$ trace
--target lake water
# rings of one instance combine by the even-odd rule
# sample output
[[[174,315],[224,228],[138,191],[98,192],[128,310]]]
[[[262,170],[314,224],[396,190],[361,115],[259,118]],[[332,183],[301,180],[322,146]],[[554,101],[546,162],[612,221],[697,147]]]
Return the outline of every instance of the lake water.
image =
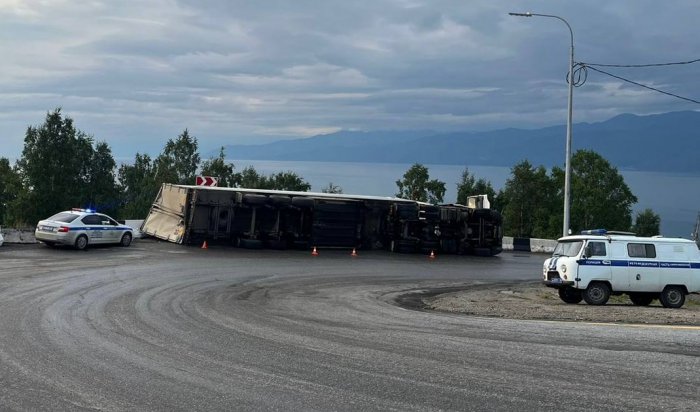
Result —
[[[284,171],[294,171],[312,185],[312,191],[319,192],[331,182],[342,189],[345,194],[388,196],[394,196],[397,191],[396,181],[410,168],[411,164],[323,162],[266,161],[258,160],[232,160],[238,172],[247,166],[253,166],[258,172],[269,174]],[[688,238],[694,226],[700,207],[700,176],[654,172],[628,171],[620,171],[632,191],[638,198],[638,202],[633,208],[634,212],[650,208],[661,216],[661,231],[664,236]],[[445,202],[455,202],[457,194],[456,188],[465,166],[445,165],[426,165],[429,170],[430,178],[446,182]],[[510,176],[510,167],[469,166],[470,172],[478,178],[489,180],[496,190],[503,188],[505,182]]]

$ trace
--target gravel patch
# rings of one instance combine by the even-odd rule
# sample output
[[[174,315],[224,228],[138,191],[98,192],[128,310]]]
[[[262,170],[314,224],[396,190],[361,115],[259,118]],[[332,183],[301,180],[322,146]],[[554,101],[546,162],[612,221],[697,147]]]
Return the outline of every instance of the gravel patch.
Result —
[[[423,309],[480,316],[496,317],[517,319],[628,323],[636,324],[683,325],[700,326],[700,295],[688,295],[684,306],[679,309],[664,309],[658,300],[654,300],[649,307],[633,306],[627,295],[613,296],[605,306],[591,306],[583,302],[576,304],[567,304],[559,299],[556,289],[548,288],[537,282],[527,282],[529,283],[476,285],[468,286],[461,290],[444,293],[427,293],[421,297]]]

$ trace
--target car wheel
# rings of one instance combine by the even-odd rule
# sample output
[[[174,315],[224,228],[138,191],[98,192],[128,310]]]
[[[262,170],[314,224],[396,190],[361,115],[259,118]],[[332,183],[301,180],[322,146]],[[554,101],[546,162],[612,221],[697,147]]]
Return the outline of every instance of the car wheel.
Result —
[[[561,300],[568,304],[578,304],[583,298],[580,290],[568,286],[568,287],[559,288],[558,293]]]
[[[121,246],[124,247],[128,247],[131,243],[132,239],[132,235],[129,233],[125,233],[122,237],[120,243]]]
[[[666,286],[659,296],[660,300],[664,308],[678,308],[682,307],[685,301],[685,291],[681,287],[677,286]]]
[[[646,306],[650,305],[655,298],[653,294],[643,293],[629,293],[629,297],[632,303],[637,306]]]
[[[583,298],[587,304],[592,305],[602,305],[606,304],[609,299],[611,293],[611,289],[606,283],[598,282],[592,282],[588,287],[583,293]]]
[[[87,248],[88,244],[88,240],[87,236],[83,235],[80,235],[76,240],[74,246],[77,250],[84,250]]]

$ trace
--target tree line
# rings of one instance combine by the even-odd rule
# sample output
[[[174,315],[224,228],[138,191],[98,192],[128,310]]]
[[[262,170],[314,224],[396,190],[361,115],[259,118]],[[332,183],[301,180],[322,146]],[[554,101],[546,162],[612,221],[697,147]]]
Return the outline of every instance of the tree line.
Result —
[[[223,146],[217,156],[202,161],[198,149],[198,140],[185,129],[176,139],[169,139],[157,157],[136,153],[133,163],[117,165],[108,144],[76,128],[72,119],[63,116],[60,108],[46,114],[43,125],[27,127],[22,155],[12,166],[7,158],[0,158],[0,226],[28,226],[68,207],[94,208],[121,219],[145,217],[162,183],[193,185],[197,174],[219,177],[219,186],[300,191],[308,191],[312,186],[301,177],[292,171],[263,175],[250,166],[239,172],[232,163],[226,163]],[[511,174],[503,189],[496,192],[489,181],[475,176],[465,167],[457,186],[457,203],[466,204],[468,195],[487,194],[494,209],[502,211],[505,235],[520,237],[556,238],[561,236],[564,170],[555,166],[549,172],[542,166],[535,167],[525,160],[511,168]],[[631,206],[638,201],[615,167],[594,151],[580,150],[572,156],[572,202],[570,227],[575,231],[592,228],[606,228],[612,230],[631,230],[642,235],[658,235],[660,222],[659,216],[649,209],[637,214],[633,224]],[[430,177],[428,167],[415,163],[396,183],[399,197],[438,204],[444,201],[446,183]],[[342,188],[330,182],[322,191],[328,193],[342,193]]]
[[[46,114],[44,124],[27,128],[21,157],[12,166],[7,158],[0,158],[0,226],[30,226],[43,219],[69,207],[95,208],[118,219],[145,217],[162,184],[167,183],[193,185],[197,174],[219,176],[219,186],[302,191],[308,191],[312,186],[293,172],[281,172],[270,175],[261,174],[252,167],[248,167],[237,173],[233,164],[226,163],[222,147],[218,155],[202,162],[198,149],[198,140],[185,129],[177,138],[168,140],[160,154],[153,159],[147,154],[136,153],[133,163],[117,165],[108,144],[93,137],[76,128],[72,119],[63,116],[60,108]]]
[[[562,235],[563,219],[563,204],[564,170],[556,166],[549,171],[543,166],[534,167],[527,159],[511,167],[511,177],[506,180],[504,188],[496,192],[489,181],[475,176],[465,167],[457,186],[457,203],[466,205],[468,196],[487,194],[492,208],[501,211],[505,236],[556,239]],[[589,150],[579,150],[572,156],[570,229],[574,234],[585,229],[605,228],[609,230],[630,231],[642,236],[659,235],[660,218],[651,208],[637,213],[632,223],[632,207],[637,201],[637,197],[633,194],[616,168],[599,154]],[[396,183],[399,190],[397,197],[433,203],[442,203],[446,188],[444,182],[429,177],[429,171],[424,165],[414,164]]]

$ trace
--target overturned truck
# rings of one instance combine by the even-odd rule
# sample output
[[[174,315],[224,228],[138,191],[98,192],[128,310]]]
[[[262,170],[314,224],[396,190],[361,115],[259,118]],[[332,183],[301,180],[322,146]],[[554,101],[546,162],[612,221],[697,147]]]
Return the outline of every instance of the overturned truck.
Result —
[[[179,244],[200,244],[204,241],[229,243],[239,247],[285,249],[334,248],[384,249],[404,253],[438,253],[496,255],[502,251],[502,219],[498,212],[490,209],[486,195],[470,197],[467,205],[452,204],[436,205],[397,198],[320,193],[234,188],[225,188],[163,184],[141,228],[142,233]]]

